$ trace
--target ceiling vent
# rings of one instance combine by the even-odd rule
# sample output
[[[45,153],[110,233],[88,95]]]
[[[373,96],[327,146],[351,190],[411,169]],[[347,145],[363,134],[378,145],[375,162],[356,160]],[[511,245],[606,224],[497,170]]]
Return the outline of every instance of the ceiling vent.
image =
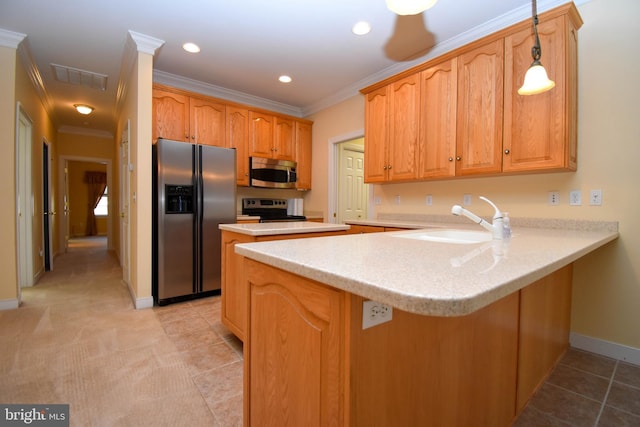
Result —
[[[108,77],[107,75],[92,72],[70,67],[60,65],[51,63],[51,66],[56,80],[67,83],[86,86],[96,90],[105,91]]]

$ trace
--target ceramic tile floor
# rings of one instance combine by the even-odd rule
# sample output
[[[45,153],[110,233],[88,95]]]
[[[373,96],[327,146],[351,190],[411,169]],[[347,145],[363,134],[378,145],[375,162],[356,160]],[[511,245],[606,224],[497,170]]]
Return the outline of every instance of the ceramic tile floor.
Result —
[[[515,423],[513,427],[551,427],[572,426],[579,427],[588,426],[609,427],[640,426],[640,367],[631,364],[575,349],[570,349],[558,364],[547,380],[531,399]]]
[[[46,273],[36,286],[23,290],[23,304],[19,309],[0,311],[0,403],[71,403],[71,426],[136,426],[177,425],[233,427],[242,425],[242,344],[220,322],[220,297],[213,297],[144,310],[134,310],[127,288],[120,283],[121,271],[115,258],[104,249],[104,239],[79,239],[72,242],[68,253],[56,258],[53,272]],[[571,348],[515,422],[515,427],[594,426],[640,426],[640,367]]]

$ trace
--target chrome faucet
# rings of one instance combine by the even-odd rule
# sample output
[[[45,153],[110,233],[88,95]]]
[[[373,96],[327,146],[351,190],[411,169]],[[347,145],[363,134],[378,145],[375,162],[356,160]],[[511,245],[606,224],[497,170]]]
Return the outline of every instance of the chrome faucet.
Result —
[[[458,205],[454,205],[451,210],[452,214],[457,216],[464,215],[472,221],[480,225],[492,233],[493,239],[504,239],[503,220],[503,215],[494,203],[480,195],[480,199],[490,204],[494,208],[495,212],[493,218],[493,225],[469,211]]]

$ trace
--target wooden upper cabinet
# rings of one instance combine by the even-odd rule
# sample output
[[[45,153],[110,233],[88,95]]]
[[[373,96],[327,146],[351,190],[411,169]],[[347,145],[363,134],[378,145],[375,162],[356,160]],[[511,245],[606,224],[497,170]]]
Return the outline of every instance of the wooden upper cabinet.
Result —
[[[300,190],[311,190],[312,166],[312,125],[308,123],[296,122],[295,125],[295,160],[297,163],[297,177],[296,188]]]
[[[154,88],[152,92],[152,115],[153,119],[152,134],[153,143],[160,137],[167,139],[182,141],[189,141],[189,97],[184,95],[161,90]]]
[[[389,103],[388,103],[390,87],[386,86],[366,94],[365,111],[365,182],[372,183],[382,182],[386,181],[387,175],[386,171],[387,167],[387,151],[389,134],[388,129]]]
[[[455,176],[456,140],[457,73],[457,57],[428,68],[420,73],[421,83],[421,111],[418,171],[418,178],[438,178]]]
[[[201,144],[222,147],[226,146],[225,139],[225,105],[207,100],[198,98],[190,98],[189,102],[190,108],[190,136],[191,142]]]
[[[367,94],[365,110],[365,181],[369,183],[380,182],[408,181],[416,178],[417,162],[417,147],[419,134],[420,106],[420,80],[419,75],[413,75]]]
[[[391,86],[390,94],[389,139],[387,172],[389,181],[402,181],[416,179],[417,164],[417,153],[419,133],[420,113],[420,75],[416,74],[395,82]]]
[[[237,168],[236,166],[237,185],[245,186],[249,186],[249,164],[248,145],[249,123],[249,114],[248,109],[230,106],[226,106],[226,147],[236,149],[236,158]]]
[[[502,171],[502,127],[503,105],[503,69],[504,41],[500,39],[475,48],[458,56],[458,82],[456,170],[456,175],[494,174]]]
[[[280,117],[275,117],[275,129],[273,151],[273,157],[277,159],[290,160],[294,160],[295,152],[295,124],[294,120]]]
[[[535,42],[532,28],[520,31],[505,38],[505,113],[504,117],[503,170],[508,172],[556,169],[576,170],[576,148],[577,144],[575,128],[576,119],[577,81],[576,75],[577,65],[577,29],[573,27],[565,15],[541,22],[538,27],[542,53],[541,62],[547,71],[549,78],[555,82],[555,87],[545,93],[529,96],[521,96],[517,92],[532,61],[531,48]]]
[[[249,111],[249,141],[250,155],[253,156],[270,158],[272,157],[274,136],[275,116],[253,111]]]

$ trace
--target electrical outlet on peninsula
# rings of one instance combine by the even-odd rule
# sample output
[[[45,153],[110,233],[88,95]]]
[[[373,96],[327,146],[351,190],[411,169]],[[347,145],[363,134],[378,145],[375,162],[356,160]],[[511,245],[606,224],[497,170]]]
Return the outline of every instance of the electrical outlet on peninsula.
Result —
[[[363,318],[362,329],[366,329],[392,320],[392,306],[374,301],[369,300],[363,302]]]

